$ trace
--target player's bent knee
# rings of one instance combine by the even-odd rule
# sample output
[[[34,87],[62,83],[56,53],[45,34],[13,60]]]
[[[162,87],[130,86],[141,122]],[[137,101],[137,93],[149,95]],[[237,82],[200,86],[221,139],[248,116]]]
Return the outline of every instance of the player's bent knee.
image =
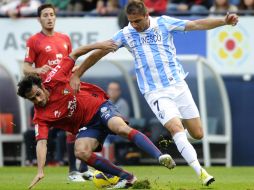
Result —
[[[200,130],[191,135],[194,139],[201,140],[203,137],[203,132],[204,131]]]
[[[77,149],[76,151],[75,149],[75,157],[81,160],[86,161],[89,159],[92,153],[92,150],[81,150]]]
[[[126,125],[127,126],[122,126],[117,129],[117,133],[115,134],[117,134],[124,137],[128,137],[128,135],[132,129],[131,127],[130,129],[130,127]]]
[[[128,135],[132,129],[132,128],[128,126],[128,125],[124,123],[125,124],[115,125],[109,126],[110,130],[116,134],[124,137],[128,137]]]

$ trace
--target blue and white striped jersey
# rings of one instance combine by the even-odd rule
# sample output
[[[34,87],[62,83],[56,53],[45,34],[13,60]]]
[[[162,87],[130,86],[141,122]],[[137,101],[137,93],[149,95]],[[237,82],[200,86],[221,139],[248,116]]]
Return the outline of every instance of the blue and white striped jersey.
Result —
[[[163,16],[155,18],[149,17],[150,21],[150,27],[143,32],[137,32],[130,24],[115,34],[112,39],[114,40],[119,47],[126,47],[130,52],[133,56],[135,60],[135,70],[139,88],[142,94],[157,89],[159,89],[170,86],[170,85],[183,80],[186,76],[182,66],[177,59],[175,47],[173,41],[173,32],[184,31],[187,20],[182,20],[174,18],[167,16]]]

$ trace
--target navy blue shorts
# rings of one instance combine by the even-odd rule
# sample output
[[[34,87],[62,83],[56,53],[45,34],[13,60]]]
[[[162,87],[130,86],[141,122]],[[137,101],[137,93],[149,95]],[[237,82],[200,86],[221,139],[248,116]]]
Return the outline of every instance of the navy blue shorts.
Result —
[[[97,112],[90,122],[85,126],[84,126],[80,129],[78,134],[77,134],[76,138],[88,137],[97,139],[99,141],[100,145],[101,146],[97,147],[96,151],[100,151],[102,150],[102,146],[108,134],[112,134],[115,135],[108,127],[108,123],[109,119],[115,116],[123,117],[112,102],[108,100],[109,101],[107,101],[101,105]]]

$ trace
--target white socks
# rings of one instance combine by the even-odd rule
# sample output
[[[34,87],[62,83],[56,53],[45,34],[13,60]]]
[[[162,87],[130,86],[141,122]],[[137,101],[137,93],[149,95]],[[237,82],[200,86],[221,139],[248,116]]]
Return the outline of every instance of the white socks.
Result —
[[[199,162],[197,158],[197,154],[195,150],[188,140],[186,136],[185,132],[177,132],[173,137],[173,139],[176,145],[178,150],[190,166],[194,169],[198,176],[200,175],[201,167]]]

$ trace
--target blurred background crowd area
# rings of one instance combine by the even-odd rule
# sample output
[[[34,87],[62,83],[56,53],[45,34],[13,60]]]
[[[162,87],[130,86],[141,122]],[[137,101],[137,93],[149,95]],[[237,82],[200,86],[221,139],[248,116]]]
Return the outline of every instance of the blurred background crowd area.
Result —
[[[43,3],[50,3],[56,6],[58,15],[67,16],[121,16],[125,7],[129,0],[40,0],[0,0],[0,17],[10,17],[15,18],[31,16],[36,16],[37,7]],[[230,12],[236,12],[241,15],[254,15],[254,0],[144,0],[144,2],[148,8],[150,15],[159,15],[163,14],[170,15],[217,15],[224,14],[229,11]]]

